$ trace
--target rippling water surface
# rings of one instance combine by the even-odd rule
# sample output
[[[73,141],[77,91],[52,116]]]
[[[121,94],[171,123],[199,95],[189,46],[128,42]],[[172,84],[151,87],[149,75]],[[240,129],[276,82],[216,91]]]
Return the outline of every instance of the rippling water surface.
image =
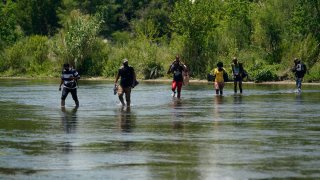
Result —
[[[80,81],[78,92],[81,107],[76,110],[70,94],[66,101],[66,108],[60,109],[60,98],[61,94],[58,90],[59,81],[29,80],[0,80],[0,179],[140,179],[249,179],[272,178],[320,178],[320,86],[305,85],[301,96],[294,93],[294,85],[244,85],[244,95],[233,95],[231,83],[227,85],[224,96],[215,96],[213,86],[208,84],[193,84],[183,89],[181,101],[171,97],[170,83],[141,83],[132,91],[132,107],[128,109],[120,107],[117,97],[113,95],[113,83],[105,81]]]

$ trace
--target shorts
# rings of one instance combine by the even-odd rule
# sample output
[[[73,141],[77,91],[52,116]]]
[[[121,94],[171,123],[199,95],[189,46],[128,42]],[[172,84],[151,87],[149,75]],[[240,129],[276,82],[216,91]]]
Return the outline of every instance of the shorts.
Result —
[[[234,78],[234,82],[242,82],[242,78],[241,75],[235,75]]]
[[[74,101],[78,101],[77,93],[77,89],[76,88],[72,89],[71,89],[64,87],[62,91],[62,94],[61,99],[64,100],[65,100],[69,93],[71,93],[72,97]]]
[[[223,82],[214,82],[215,89],[218,90],[222,90],[224,87],[225,83]]]
[[[130,96],[131,92],[131,87],[123,87],[120,85],[119,84],[117,92],[119,96],[124,94],[125,92],[126,96]]]

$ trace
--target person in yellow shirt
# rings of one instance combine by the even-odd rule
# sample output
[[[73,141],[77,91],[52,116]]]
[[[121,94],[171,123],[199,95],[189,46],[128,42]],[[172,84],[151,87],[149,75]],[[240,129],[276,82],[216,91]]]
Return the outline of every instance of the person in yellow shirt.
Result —
[[[223,95],[223,90],[225,82],[224,79],[224,75],[226,72],[227,71],[223,68],[223,64],[222,62],[218,62],[217,65],[217,69],[216,67],[213,71],[213,74],[215,78],[214,87],[215,85],[216,95],[219,95],[220,92],[220,95]]]

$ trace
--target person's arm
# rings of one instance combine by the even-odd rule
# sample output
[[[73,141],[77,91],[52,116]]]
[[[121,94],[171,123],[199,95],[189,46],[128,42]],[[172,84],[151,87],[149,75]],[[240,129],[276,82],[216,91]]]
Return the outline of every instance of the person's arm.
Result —
[[[214,82],[217,74],[217,71],[215,67],[212,71],[213,79]]]
[[[296,72],[296,65],[294,65],[291,69],[292,72]]]
[[[61,87],[64,81],[63,80],[62,78],[59,86],[59,91],[61,91]]]
[[[182,63],[181,66],[182,64],[183,70],[183,71],[187,72],[188,70],[186,65]]]
[[[167,70],[167,74],[168,74],[172,73],[172,65],[173,65],[172,63],[169,67],[168,72]]]
[[[121,70],[118,71],[114,84],[115,82],[115,87],[117,85],[120,75],[119,71]]]
[[[136,81],[136,74],[134,68],[133,71],[133,80]]]
[[[232,74],[234,76],[235,76],[234,69],[234,64],[231,64]]]
[[[78,72],[76,71],[75,70],[72,78],[72,79],[76,81],[80,79],[80,76]]]

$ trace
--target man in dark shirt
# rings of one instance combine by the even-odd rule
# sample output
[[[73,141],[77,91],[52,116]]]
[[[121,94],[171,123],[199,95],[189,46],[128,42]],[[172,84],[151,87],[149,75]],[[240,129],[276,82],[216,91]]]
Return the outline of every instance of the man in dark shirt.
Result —
[[[123,61],[123,67],[122,65],[118,71],[118,73],[115,82],[115,87],[118,87],[118,96],[120,101],[123,106],[125,106],[124,100],[123,98],[123,94],[125,94],[126,101],[127,103],[127,107],[130,107],[131,99],[131,87],[132,89],[135,85],[136,79],[136,75],[133,67],[132,67],[128,65],[128,61],[129,60],[125,59]],[[121,77],[119,86],[117,85],[119,77]]]
[[[305,64],[304,64],[297,58],[295,58],[294,61],[294,67],[292,68],[292,72],[296,73],[295,74],[296,80],[296,84],[298,93],[301,93],[302,81],[305,74],[307,70]]]
[[[70,91],[72,97],[75,102],[76,107],[79,107],[79,101],[77,95],[77,80],[80,79],[80,76],[78,72],[74,69],[70,68],[70,65],[66,63],[66,64],[63,65],[63,69],[61,77],[61,82],[59,86],[59,91],[61,91],[61,87],[63,84],[63,89],[61,99],[61,107],[64,107],[65,105],[65,100]]]
[[[176,91],[177,88],[177,98],[180,98],[181,96],[181,91],[183,83],[183,74],[182,76],[183,71],[186,71],[185,65],[184,64],[180,62],[180,57],[178,56],[176,56],[176,58],[170,66],[168,70],[167,74],[173,73],[172,90],[173,93],[172,96],[175,97]]]
[[[240,93],[244,92],[243,91],[242,87],[242,83],[244,72],[243,66],[242,63],[239,63],[237,58],[235,56],[232,61],[231,68],[232,68],[232,72],[234,80],[234,93],[237,93],[237,83],[239,86]]]

